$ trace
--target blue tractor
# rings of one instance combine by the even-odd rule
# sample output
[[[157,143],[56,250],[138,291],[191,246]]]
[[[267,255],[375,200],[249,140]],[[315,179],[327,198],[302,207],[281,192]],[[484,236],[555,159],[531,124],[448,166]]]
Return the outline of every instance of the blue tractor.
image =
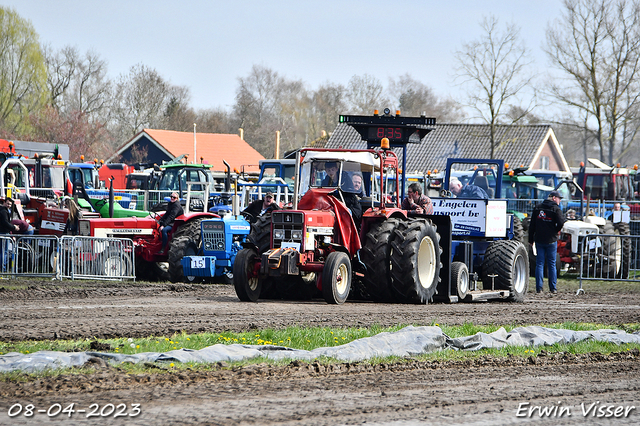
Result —
[[[232,283],[233,277],[232,270],[237,253],[242,249],[242,245],[251,231],[251,225],[243,216],[232,214],[218,218],[203,220],[201,224],[201,235],[199,247],[192,243],[185,249],[185,254],[181,261],[185,282],[195,282],[199,281]]]

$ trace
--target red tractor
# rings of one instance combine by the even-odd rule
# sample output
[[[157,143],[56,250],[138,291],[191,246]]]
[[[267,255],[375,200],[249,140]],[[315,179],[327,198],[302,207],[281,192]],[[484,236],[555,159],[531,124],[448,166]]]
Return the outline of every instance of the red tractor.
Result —
[[[297,153],[296,182],[293,210],[275,210],[271,215],[260,217],[235,261],[233,273],[236,292],[241,301],[255,301],[262,297],[309,298],[320,292],[328,304],[343,304],[349,296],[376,300],[406,303],[427,303],[435,294],[440,278],[442,247],[436,224],[438,218],[422,214],[412,215],[401,209],[399,198],[392,203],[384,192],[389,177],[395,177],[395,194],[400,193],[398,158],[388,147],[388,138],[382,133],[377,139],[383,147],[361,150],[321,149],[302,149]],[[415,117],[407,128],[397,129],[399,139],[407,139],[414,133],[425,135],[434,119]],[[361,188],[354,187],[354,179],[364,182]],[[374,116],[374,123],[385,118]]]
[[[205,219],[216,218],[220,216],[208,212],[190,213],[187,208],[185,214],[177,217],[173,225],[173,229],[170,235],[169,245],[166,254],[158,254],[162,244],[158,223],[158,219],[162,216],[163,212],[151,213],[149,217],[143,218],[134,217],[120,218],[111,218],[83,219],[79,220],[79,233],[83,236],[88,236],[110,238],[131,238],[134,243],[136,262],[136,270],[139,277],[149,279],[170,280],[174,282],[183,281],[184,277],[181,261],[187,247],[193,246],[198,247],[200,240],[200,223]],[[110,262],[117,262],[119,257],[115,256]],[[126,270],[128,265],[122,265],[121,269]]]

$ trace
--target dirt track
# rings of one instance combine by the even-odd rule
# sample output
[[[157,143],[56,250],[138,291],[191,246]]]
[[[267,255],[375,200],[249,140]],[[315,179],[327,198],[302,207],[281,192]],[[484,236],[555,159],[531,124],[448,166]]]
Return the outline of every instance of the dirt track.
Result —
[[[190,372],[129,375],[108,366],[91,376],[66,376],[23,383],[0,383],[0,424],[49,423],[46,413],[8,418],[7,409],[17,402],[47,409],[53,404],[76,404],[76,410],[93,404],[126,404],[141,403],[142,414],[134,418],[102,419],[108,423],[145,424],[207,423],[214,424],[388,424],[394,421],[405,421],[397,424],[508,424],[527,420],[516,416],[519,404],[564,408],[563,424],[637,424],[640,420],[640,356],[635,350],[609,356],[567,354],[496,360],[488,357],[459,363],[413,362],[372,367],[367,364],[341,364],[330,366],[295,362],[287,366],[249,366],[233,371],[223,368],[208,372]],[[639,322],[640,294],[590,294],[575,296],[574,292],[561,292],[555,297],[530,295],[524,304],[486,303],[423,306],[378,304],[358,302],[333,307],[319,300],[308,302],[268,301],[255,304],[239,302],[230,286],[98,283],[35,283],[27,289],[0,289],[0,339],[5,340],[164,335],[182,331],[189,332],[281,328],[292,325],[340,327],[366,327],[372,325],[417,324],[543,324],[569,321],[620,324]],[[625,417],[615,419],[583,416],[581,402],[587,410],[592,403],[634,406]],[[56,419],[71,424],[87,418],[76,412],[71,421],[60,414]],[[557,425],[557,417],[541,418]],[[531,419],[541,420],[537,410]]]

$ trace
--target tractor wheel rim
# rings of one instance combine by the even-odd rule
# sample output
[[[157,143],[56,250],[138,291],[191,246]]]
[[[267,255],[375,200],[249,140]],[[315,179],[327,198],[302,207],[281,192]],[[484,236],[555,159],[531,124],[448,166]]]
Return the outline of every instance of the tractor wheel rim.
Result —
[[[459,277],[460,283],[460,290],[462,294],[465,294],[469,289],[469,275],[467,270],[463,270]]]
[[[348,269],[346,264],[342,263],[339,267],[336,273],[336,290],[339,295],[343,295],[346,291],[349,277],[347,275]]]
[[[517,293],[523,293],[527,283],[529,276],[529,272],[526,267],[525,257],[518,255],[515,260],[514,265],[513,277],[514,283],[514,288]]]
[[[431,238],[425,236],[420,243],[419,247],[417,267],[418,276],[421,286],[426,289],[432,286],[434,281],[436,268],[436,252],[434,244]]]

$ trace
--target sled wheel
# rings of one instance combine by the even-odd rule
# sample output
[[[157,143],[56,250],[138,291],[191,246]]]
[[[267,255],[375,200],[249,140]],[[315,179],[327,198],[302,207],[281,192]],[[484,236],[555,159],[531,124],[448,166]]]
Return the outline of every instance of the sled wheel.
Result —
[[[469,293],[470,289],[469,271],[466,265],[462,262],[453,262],[451,265],[451,282],[455,285],[457,294],[460,301],[464,300]]]
[[[483,288],[488,288],[491,284],[491,275],[495,275],[495,285],[496,289],[509,290],[510,293],[507,300],[512,301],[522,302],[528,289],[529,275],[528,255],[525,246],[521,243],[517,241],[498,240],[490,244],[485,253],[485,257],[482,266],[482,274]]]

